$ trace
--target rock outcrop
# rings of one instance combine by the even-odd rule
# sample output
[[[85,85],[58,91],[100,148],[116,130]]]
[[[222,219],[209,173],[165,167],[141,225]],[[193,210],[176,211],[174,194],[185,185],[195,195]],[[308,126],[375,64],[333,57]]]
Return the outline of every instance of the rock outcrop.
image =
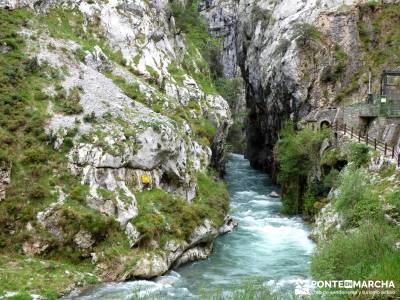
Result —
[[[4,199],[5,199],[7,186],[10,184],[11,180],[11,165],[10,163],[2,162],[0,160],[0,201]]]
[[[124,273],[125,278],[145,278],[147,279],[162,275],[172,268],[176,268],[187,263],[208,258],[212,251],[213,247],[213,242],[217,236],[230,232],[239,224],[228,216],[221,227],[217,228],[210,220],[205,220],[204,224],[195,228],[187,242],[181,242],[169,241],[164,248],[165,254],[148,254],[142,257],[137,263],[131,272]]]
[[[52,79],[44,92],[48,100],[46,130],[54,149],[61,152],[67,150],[67,172],[71,172],[88,191],[77,205],[94,219],[93,210],[106,219],[116,221],[125,234],[131,248],[137,248],[143,234],[134,223],[141,212],[135,194],[148,190],[160,189],[190,203],[197,198],[197,176],[212,166],[223,174],[225,155],[225,140],[232,122],[229,105],[222,96],[205,88],[211,79],[206,76],[200,80],[195,76],[209,67],[198,49],[190,49],[190,56],[186,38],[176,27],[168,1],[117,1],[44,0],[36,1],[2,0],[0,7],[12,10],[27,6],[46,21],[33,20],[19,32],[24,39],[30,56],[40,68],[46,69]],[[156,241],[151,241],[151,246],[159,251],[151,251],[141,258],[134,269],[124,273],[119,269],[111,276],[103,276],[108,279],[124,279],[134,277],[148,278],[162,274],[175,265],[204,258],[210,254],[213,240],[220,234],[230,231],[236,223],[229,219],[225,224],[215,224],[206,219],[204,224],[196,229],[188,241],[180,240],[177,245],[161,245]],[[50,234],[59,243],[69,243],[84,257],[96,257],[97,269],[102,273],[102,253],[96,253],[96,246],[106,238],[104,233],[96,234],[76,224],[70,228],[66,224],[79,214],[69,201],[73,192],[66,186],[57,186],[54,192],[59,198],[38,211],[34,225]],[[42,254],[52,249],[49,241],[34,237],[23,245],[24,252],[29,255]],[[6,188],[10,181],[10,167],[0,165],[0,200],[4,199]],[[51,18],[52,26],[62,26],[59,33],[48,25],[45,18]],[[71,31],[66,34],[63,30],[67,27]]]

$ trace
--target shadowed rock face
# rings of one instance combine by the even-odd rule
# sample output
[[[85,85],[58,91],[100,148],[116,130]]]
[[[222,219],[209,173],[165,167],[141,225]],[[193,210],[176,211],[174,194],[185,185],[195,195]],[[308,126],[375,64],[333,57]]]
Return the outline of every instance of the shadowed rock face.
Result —
[[[338,101],[337,97],[352,81],[365,64],[359,34],[358,22],[360,18],[360,6],[367,1],[349,0],[345,1],[311,0],[303,1],[291,0],[277,1],[263,0],[259,1],[247,0],[236,1],[228,0],[214,0],[209,9],[203,12],[209,23],[211,33],[225,37],[223,61],[228,75],[236,67],[240,67],[240,73],[245,82],[247,111],[247,155],[253,167],[274,173],[273,147],[277,140],[279,131],[288,118],[298,122],[316,109],[336,106]],[[339,65],[338,52],[343,56],[344,67],[337,79],[327,82],[322,79],[329,69]],[[309,32],[303,37],[300,30],[303,23],[310,24],[321,36],[309,39]],[[359,98],[367,92],[360,73],[359,78],[359,87],[352,92],[353,98]],[[399,2],[395,1],[385,1],[386,4]]]
[[[225,141],[228,134],[229,129],[229,125],[226,121],[222,126],[220,126],[215,137],[211,146],[212,154],[211,165],[218,171],[220,176],[223,177],[225,173],[226,152]]]

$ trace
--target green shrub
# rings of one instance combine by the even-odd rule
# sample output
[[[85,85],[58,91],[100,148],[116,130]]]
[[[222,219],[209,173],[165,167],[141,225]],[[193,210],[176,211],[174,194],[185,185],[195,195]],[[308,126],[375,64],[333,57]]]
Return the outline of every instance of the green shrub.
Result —
[[[275,148],[275,154],[279,164],[278,177],[278,182],[282,185],[283,191],[283,195],[282,199],[285,212],[291,214],[301,213],[303,210],[303,196],[306,190],[308,178],[313,167],[319,160],[319,152],[322,141],[327,137],[327,131],[315,132],[307,128],[300,131],[296,131],[293,124],[289,122],[285,126],[281,132],[281,138],[278,142]]]
[[[206,93],[216,93],[213,81],[223,75],[221,62],[220,58],[221,40],[210,37],[208,33],[208,29],[205,19],[198,13],[198,7],[199,1],[195,0],[191,0],[183,4],[178,1],[174,1],[169,4],[171,13],[175,20],[176,26],[179,32],[185,34],[186,42],[188,46],[188,51],[185,56],[182,65],[186,72],[191,75]]]
[[[33,147],[31,148],[26,150],[24,154],[25,154],[25,161],[31,163],[42,163],[46,161],[48,157],[47,151],[44,148],[40,147]]]
[[[80,96],[81,88],[77,87],[72,88],[69,92],[68,94],[64,91],[62,87],[58,87],[55,89],[58,89],[57,94],[55,98],[55,105],[56,111],[64,113],[68,115],[78,114],[82,112],[83,112],[83,108],[81,104],[80,103],[81,98]]]
[[[358,168],[365,165],[369,162],[370,157],[369,153],[369,149],[367,145],[356,143],[351,143],[348,147],[347,153],[348,151],[349,160],[354,163],[355,167]]]
[[[327,188],[329,188],[336,187],[337,185],[340,172],[336,169],[331,169],[331,171],[324,177],[323,181],[323,185]]]
[[[16,295],[9,297],[7,297],[7,299],[12,300],[31,300],[32,298],[31,294],[29,292],[25,292],[26,291],[22,292],[18,292]]]
[[[215,86],[218,92],[228,103],[231,108],[233,108],[238,104],[236,103],[240,100],[239,98],[241,95],[242,89],[244,86],[243,79],[239,77],[235,77],[231,78],[221,78],[216,80],[215,82]]]
[[[362,15],[371,11],[378,7],[379,3],[379,1],[377,0],[368,0],[367,2],[360,5],[360,10]]]
[[[313,191],[310,189],[308,189],[305,193],[303,197],[304,199],[304,208],[303,213],[306,215],[310,216],[314,215],[316,211],[315,207],[315,203],[316,203],[318,199],[317,198],[315,195],[314,191]]]
[[[210,145],[212,144],[214,137],[217,131],[217,130],[213,123],[210,121],[206,119],[200,118],[202,119],[196,119],[192,120],[191,125],[192,123],[192,128],[194,132],[200,140],[205,142],[205,144]]]
[[[399,215],[400,213],[400,190],[397,190],[390,193],[385,197],[385,201],[395,207],[396,210]]]
[[[323,83],[336,82],[339,78],[343,71],[343,69],[342,67],[334,66],[330,66],[330,65],[322,69],[321,80]]]
[[[181,198],[158,189],[151,189],[136,194],[139,210],[139,215],[135,218],[134,223],[142,235],[141,243],[145,243],[154,240],[160,241],[169,236],[178,239],[187,239],[196,225],[200,224],[200,218],[196,214],[189,203]]]
[[[228,150],[228,152],[241,153],[245,153],[246,147],[246,145],[245,126],[241,120],[234,120],[234,122],[231,127],[228,134],[227,141],[228,145],[226,145],[231,147],[231,151]]]
[[[301,24],[297,24],[293,38],[294,39],[299,43],[304,46],[307,42],[312,41],[318,41],[322,38],[322,33],[319,31],[317,29],[314,25],[307,23],[299,23]]]
[[[136,194],[139,210],[139,215],[134,219],[134,223],[142,235],[140,244],[144,246],[152,240],[164,242],[169,239],[186,240],[193,231],[195,227],[201,224],[207,218],[214,222],[216,226],[221,226],[229,207],[229,198],[225,184],[221,182],[217,182],[212,179],[210,175],[198,173],[198,186],[196,198],[190,203],[178,196],[163,191],[159,189],[146,190]]]
[[[83,118],[84,122],[89,123],[96,123],[97,120],[96,115],[93,111],[91,114],[86,114]]]
[[[339,149],[334,148],[324,152],[321,158],[321,165],[326,165],[330,167],[334,167],[337,163],[340,160],[344,159],[344,157]]]
[[[24,63],[25,65],[25,69],[27,73],[37,73],[39,70],[40,69],[39,62],[36,56],[34,57],[29,59]]]
[[[334,203],[335,208],[343,214],[346,227],[358,226],[360,224],[365,220],[370,218],[375,219],[382,216],[381,207],[378,196],[373,191],[369,182],[367,173],[362,169],[355,169],[348,167],[340,174],[339,181],[339,194]]]
[[[338,232],[330,239],[319,244],[317,253],[312,259],[311,270],[314,278],[321,280],[369,280],[373,279],[378,280],[394,280],[397,288],[397,292],[399,292],[400,277],[398,270],[400,266],[400,261],[398,258],[398,253],[393,246],[399,238],[399,232],[388,224],[374,221],[362,224],[359,228],[351,232]]]
[[[138,84],[134,83],[129,83],[123,78],[119,76],[114,75],[111,73],[107,73],[106,75],[113,80],[114,83],[118,85],[125,94],[129,97],[134,100],[145,104],[146,103],[146,99],[145,95],[141,92]]]
[[[182,68],[173,63],[171,63],[168,67],[168,72],[171,74],[178,84],[182,85],[186,74]]]
[[[198,187],[197,192],[197,197],[194,203],[198,207],[200,211],[202,216],[207,217],[213,221],[215,225],[219,226],[223,224],[223,220],[229,209],[229,196],[226,185],[223,181],[216,179],[218,177],[212,173],[198,173],[197,178]]]
[[[175,24],[178,29],[179,30],[183,32],[188,33],[190,32],[191,26],[195,26],[198,19],[198,14],[192,9],[193,1],[187,1],[186,4],[182,4],[181,2],[177,1],[173,1],[169,3],[169,8],[171,12],[171,13],[175,20]]]

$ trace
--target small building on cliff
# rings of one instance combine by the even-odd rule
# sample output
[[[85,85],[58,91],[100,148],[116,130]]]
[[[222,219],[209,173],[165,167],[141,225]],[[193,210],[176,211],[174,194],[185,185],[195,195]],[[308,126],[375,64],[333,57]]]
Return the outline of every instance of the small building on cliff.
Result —
[[[393,146],[400,147],[400,68],[399,70],[383,71],[381,78],[381,86],[379,94],[373,94],[370,87],[368,95],[365,101],[342,107],[332,107],[324,109],[318,109],[311,112],[305,119],[305,126],[317,131],[326,127],[331,127],[338,124],[346,127],[349,131],[353,130],[357,134],[361,136],[368,136],[371,140],[375,140]]]

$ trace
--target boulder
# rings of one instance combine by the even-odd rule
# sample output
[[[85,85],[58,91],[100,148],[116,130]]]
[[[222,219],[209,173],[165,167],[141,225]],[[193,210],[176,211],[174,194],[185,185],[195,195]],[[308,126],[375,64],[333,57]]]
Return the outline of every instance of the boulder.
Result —
[[[85,63],[100,72],[108,72],[112,71],[113,67],[112,63],[104,53],[101,48],[97,45],[96,45],[91,53],[88,53],[85,58]]]
[[[212,251],[213,247],[213,243],[211,242],[204,246],[197,246],[188,250],[185,252],[183,254],[176,262],[175,264],[175,268],[187,263],[199,260],[203,260],[207,259],[210,255]]]
[[[268,196],[274,198],[279,198],[280,196],[276,191],[272,191]]]
[[[24,242],[22,247],[25,254],[31,256],[40,254],[46,251],[46,250],[50,245],[46,242],[38,238],[33,237],[33,239],[28,241]]]
[[[227,215],[225,218],[224,223],[218,230],[219,234],[225,234],[233,231],[239,224],[236,220],[234,220],[231,216]]]
[[[9,184],[10,184],[11,180],[11,165],[10,163],[2,162],[0,160],[0,201],[4,200],[6,195],[6,189]]]
[[[137,263],[134,269],[130,275],[131,277],[149,279],[163,274],[168,271],[169,267],[166,260],[165,256],[161,254],[146,253]]]
[[[128,237],[129,241],[130,247],[134,247],[138,242],[140,239],[140,233],[136,228],[131,222],[128,222],[127,227],[126,225],[125,231]]]
[[[73,240],[77,247],[82,250],[90,250],[94,244],[96,242],[95,241],[92,236],[88,231],[84,230],[81,229],[74,237]]]

